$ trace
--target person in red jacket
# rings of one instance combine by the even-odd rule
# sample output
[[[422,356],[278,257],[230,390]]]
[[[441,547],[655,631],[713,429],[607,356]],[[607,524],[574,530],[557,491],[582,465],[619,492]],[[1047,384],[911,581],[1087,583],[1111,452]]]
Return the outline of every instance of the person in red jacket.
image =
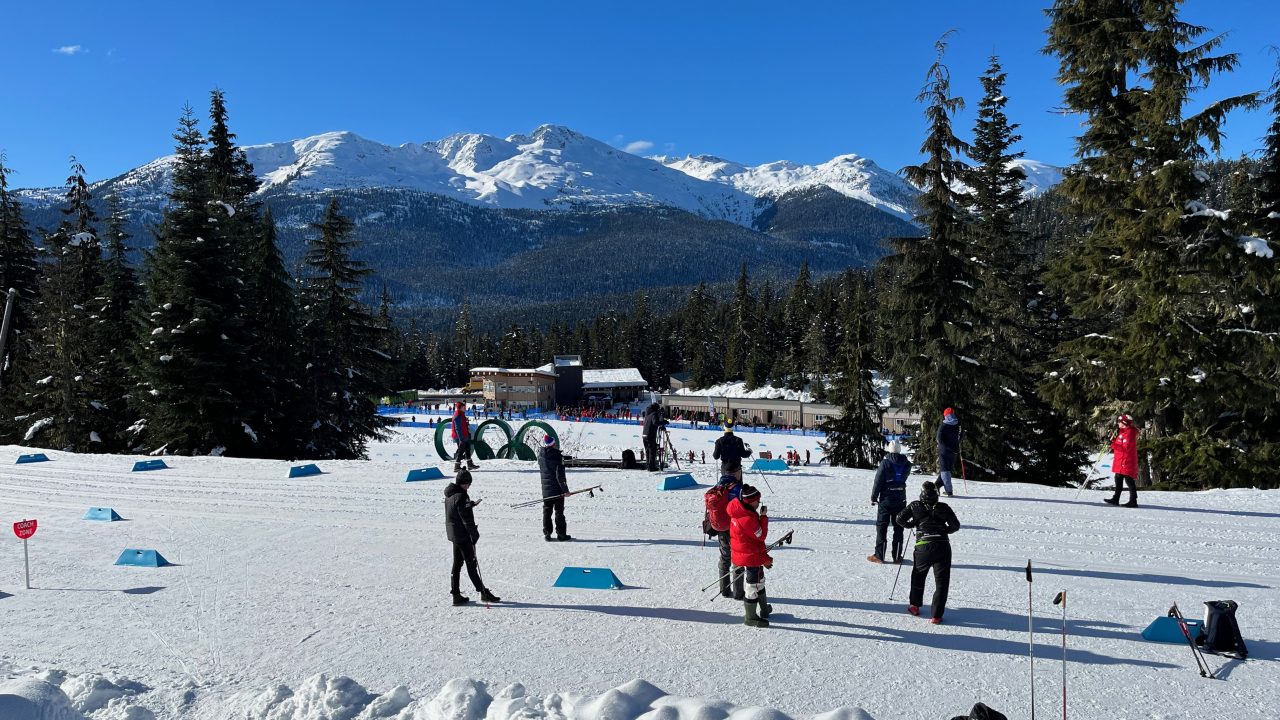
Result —
[[[773,608],[767,603],[764,569],[772,566],[772,558],[767,554],[765,541],[768,530],[767,506],[761,505],[761,495],[757,488],[744,484],[739,498],[728,504],[731,557],[736,574],[740,571],[744,576],[744,624],[754,627],[769,627],[768,618]]]
[[[1129,489],[1129,498],[1124,507],[1137,507],[1137,491],[1136,478],[1138,474],[1138,441],[1139,431],[1129,414],[1121,414],[1118,418],[1117,434],[1110,444],[1113,455],[1113,467],[1115,486],[1113,498],[1105,498],[1104,502],[1113,505],[1118,505],[1124,482],[1127,482]]]

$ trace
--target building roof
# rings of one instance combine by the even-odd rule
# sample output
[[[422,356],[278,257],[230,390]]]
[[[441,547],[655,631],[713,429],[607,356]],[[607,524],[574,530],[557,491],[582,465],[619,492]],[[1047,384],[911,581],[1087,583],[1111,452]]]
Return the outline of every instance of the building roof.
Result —
[[[621,387],[647,387],[647,383],[636,368],[618,368],[614,369],[583,369],[583,390]]]
[[[511,368],[489,367],[475,367],[470,370],[471,373],[491,373],[514,374],[529,374],[540,375],[553,378],[558,376],[554,372],[540,368]]]
[[[583,364],[579,355],[557,355],[553,357],[553,364],[556,366],[577,367],[581,367]]]

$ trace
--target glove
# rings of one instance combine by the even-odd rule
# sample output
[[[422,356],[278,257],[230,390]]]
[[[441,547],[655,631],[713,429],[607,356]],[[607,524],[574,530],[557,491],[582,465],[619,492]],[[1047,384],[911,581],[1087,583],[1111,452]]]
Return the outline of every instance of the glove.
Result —
[[[876,506],[877,505],[877,501],[876,500],[872,500],[871,503],[872,506]]]
[[[768,569],[771,569],[773,565],[773,560],[772,558],[767,556],[766,561],[764,567]]]

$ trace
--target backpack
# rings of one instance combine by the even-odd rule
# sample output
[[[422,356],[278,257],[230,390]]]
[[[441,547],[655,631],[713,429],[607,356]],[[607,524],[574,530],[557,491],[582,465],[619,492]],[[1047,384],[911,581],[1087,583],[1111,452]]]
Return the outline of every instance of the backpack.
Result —
[[[704,502],[706,511],[704,515],[704,530],[710,537],[729,530],[729,518],[727,512],[729,497],[729,487],[724,485],[717,485],[706,491],[704,495]]]
[[[1208,601],[1204,603],[1206,607],[1204,624],[1201,633],[1196,640],[1197,644],[1201,644],[1206,652],[1233,654],[1243,659],[1249,654],[1243,640],[1235,617],[1238,605],[1235,601],[1226,600],[1224,601]]]

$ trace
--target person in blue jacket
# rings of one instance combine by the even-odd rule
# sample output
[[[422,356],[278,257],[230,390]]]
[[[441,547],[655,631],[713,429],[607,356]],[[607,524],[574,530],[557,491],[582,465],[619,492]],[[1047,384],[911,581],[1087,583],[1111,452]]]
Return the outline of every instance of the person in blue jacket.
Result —
[[[958,417],[952,408],[945,408],[943,421],[939,426],[937,434],[939,472],[938,477],[942,485],[943,494],[948,497],[953,497],[952,472],[960,453],[960,444],[962,432]]]
[[[899,441],[894,440],[889,443],[887,452],[876,473],[871,494],[871,504],[878,507],[877,517],[875,551],[867,559],[874,563],[884,563],[888,528],[893,525],[892,558],[893,563],[901,563],[903,558],[903,528],[894,518],[906,508],[906,491],[912,463],[905,455]]]

